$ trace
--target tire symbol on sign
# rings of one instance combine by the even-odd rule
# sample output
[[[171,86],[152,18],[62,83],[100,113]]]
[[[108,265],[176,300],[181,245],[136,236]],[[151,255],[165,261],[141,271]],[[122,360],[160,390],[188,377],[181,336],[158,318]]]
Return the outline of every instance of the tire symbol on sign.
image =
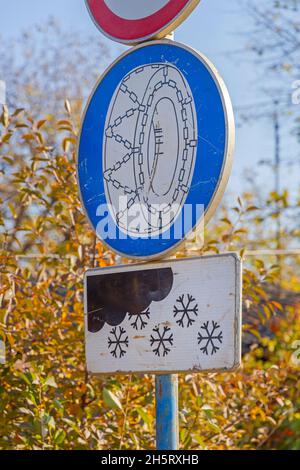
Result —
[[[197,122],[195,105],[190,87],[181,72],[172,65],[158,63],[140,67],[134,70],[123,79],[112,98],[107,115],[103,148],[103,162],[106,197],[113,210],[112,217],[122,231],[129,235],[144,237],[155,236],[169,229],[180,213],[189,192],[194,172],[197,147]],[[138,205],[141,216],[137,222],[131,224],[129,212],[132,205]],[[120,208],[120,196],[126,202]]]

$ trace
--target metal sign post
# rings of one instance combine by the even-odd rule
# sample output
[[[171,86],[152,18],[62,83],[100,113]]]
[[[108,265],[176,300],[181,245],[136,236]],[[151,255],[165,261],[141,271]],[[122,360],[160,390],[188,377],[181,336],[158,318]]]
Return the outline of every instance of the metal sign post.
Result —
[[[204,55],[185,45],[166,38],[191,12],[201,0],[84,0],[97,27],[110,39],[129,45],[137,45],[120,56],[100,77],[90,97],[83,116],[78,148],[77,169],[81,201],[87,217],[97,235],[109,249],[122,256],[148,263],[90,270],[85,275],[85,333],[87,368],[90,373],[101,375],[143,373],[155,373],[157,450],[176,450],[179,446],[178,404],[178,373],[230,372],[238,368],[241,362],[241,260],[233,253],[214,256],[172,261],[165,260],[166,256],[176,251],[183,242],[213,216],[222,198],[231,170],[235,136],[234,116],[227,88],[214,66]]]
[[[179,447],[179,434],[178,411],[178,375],[174,374],[172,375],[158,375],[155,377],[156,385],[156,438],[157,450],[177,450]]]
[[[167,375],[156,375],[155,378],[156,413],[156,446],[157,450],[179,450],[179,412],[178,395],[179,393],[178,374],[169,374]],[[174,41],[175,36],[173,31],[168,34],[167,39]]]

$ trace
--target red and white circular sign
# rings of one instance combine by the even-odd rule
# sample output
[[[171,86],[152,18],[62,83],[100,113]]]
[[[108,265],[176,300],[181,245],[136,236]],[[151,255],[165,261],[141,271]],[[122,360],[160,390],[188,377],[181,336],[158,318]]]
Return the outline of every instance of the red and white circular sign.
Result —
[[[113,40],[127,44],[133,44],[154,38],[162,38],[174,30],[192,11],[201,0],[86,0],[87,6],[96,24],[104,34]]]

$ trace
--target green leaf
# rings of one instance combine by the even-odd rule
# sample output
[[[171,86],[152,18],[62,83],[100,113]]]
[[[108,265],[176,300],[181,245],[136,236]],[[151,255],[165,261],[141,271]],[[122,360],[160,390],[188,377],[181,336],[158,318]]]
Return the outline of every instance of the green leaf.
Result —
[[[29,408],[21,407],[20,409],[19,407],[19,412],[23,414],[34,416],[34,414]]]
[[[63,429],[56,431],[54,438],[54,440],[55,444],[59,445],[63,443],[66,437],[66,433]]]
[[[54,418],[52,417],[54,416],[47,415],[45,418],[45,422],[47,425],[49,429],[54,430],[56,427],[56,423]]]
[[[54,387],[52,388],[57,388],[57,385],[55,380],[53,376],[48,376],[45,382],[44,383],[45,386]]]
[[[19,375],[22,380],[28,385],[31,386],[32,384],[31,376],[28,374],[20,373]]]
[[[151,426],[151,422],[152,422],[151,418],[148,413],[141,408],[137,408],[137,411],[140,416],[145,423],[150,429]]]
[[[103,390],[103,399],[106,405],[111,408],[114,409],[118,409],[122,411],[123,411],[123,408],[121,403],[117,396],[112,393],[112,392],[105,388]]]
[[[217,433],[217,434],[221,433],[221,429],[220,428],[213,420],[209,419],[208,422],[209,426],[213,432]]]

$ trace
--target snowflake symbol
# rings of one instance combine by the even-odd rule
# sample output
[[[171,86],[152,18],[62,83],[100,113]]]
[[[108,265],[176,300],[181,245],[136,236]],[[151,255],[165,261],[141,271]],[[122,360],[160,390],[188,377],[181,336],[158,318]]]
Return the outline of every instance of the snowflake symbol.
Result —
[[[136,315],[134,314],[129,314],[129,320],[133,320],[131,319],[135,318],[135,320],[131,325],[134,329],[139,330],[139,329],[142,330],[148,325],[147,321],[150,317],[150,312],[149,307],[147,310],[141,313]]]
[[[112,346],[114,348],[110,351],[113,357],[117,358],[121,358],[127,353],[126,348],[128,348],[129,342],[128,336],[125,337],[126,333],[126,331],[121,327],[119,327],[119,331],[117,333],[117,326],[110,331],[110,335],[112,335],[112,339],[110,336],[108,339],[108,346],[109,350]]]
[[[192,316],[198,316],[198,306],[195,302],[195,300],[192,295],[188,294],[187,295],[183,294],[176,301],[180,306],[174,305],[174,319],[180,314],[180,318],[177,320],[177,324],[183,328],[186,327],[185,326],[189,327],[196,321]],[[186,325],[185,324],[185,318],[186,320]],[[187,297],[187,299],[184,298]]]
[[[152,335],[151,334],[150,344],[151,342],[151,347],[156,346],[154,350],[153,351],[156,355],[160,357],[162,353],[163,357],[165,357],[169,353],[171,349],[166,346],[172,346],[173,344],[173,334],[171,333],[167,337],[168,333],[172,330],[168,327],[164,325],[163,331],[160,330],[160,326],[156,326],[152,331],[156,334]]]
[[[198,344],[200,345],[206,341],[206,344],[202,347],[200,349],[204,354],[209,355],[209,346],[211,346],[210,354],[213,355],[219,351],[220,347],[216,345],[217,343],[222,344],[223,338],[223,333],[221,330],[218,334],[218,330],[220,327],[217,322],[211,321],[212,325],[210,328],[210,322],[208,321],[201,326],[201,329],[205,331],[205,333],[199,332],[198,335]]]

